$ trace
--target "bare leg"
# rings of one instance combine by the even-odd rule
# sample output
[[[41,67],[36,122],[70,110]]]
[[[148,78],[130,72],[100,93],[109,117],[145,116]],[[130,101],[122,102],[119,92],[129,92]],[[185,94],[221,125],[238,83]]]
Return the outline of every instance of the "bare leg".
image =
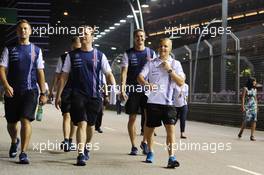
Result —
[[[85,121],[81,121],[83,122],[79,122],[78,125],[76,136],[76,139],[78,147],[78,154],[80,153],[84,153],[84,149],[86,137],[86,132],[87,122]]]
[[[71,123],[70,135],[69,138],[72,139],[73,138],[76,132],[77,128],[78,127],[74,125],[72,121]]]
[[[24,118],[21,118],[21,133],[20,131],[21,138],[21,152],[25,152],[28,148],[29,142],[31,137],[32,131],[31,123],[28,119]]]
[[[14,143],[16,143],[17,139],[18,131],[18,127],[17,122],[15,123],[8,123],[7,125],[7,129],[9,134],[11,138],[11,142]]]
[[[148,146],[149,152],[153,152],[154,151],[153,146],[153,136],[155,128],[146,127],[144,131],[144,134],[146,138]]]
[[[64,139],[69,139],[70,135],[71,125],[70,113],[64,113],[63,116],[63,131]]]
[[[243,121],[241,125],[241,127],[240,131],[238,135],[239,138],[242,137],[243,132],[245,127],[246,127],[246,123]]]
[[[173,146],[175,143],[175,126],[173,125],[165,125],[166,130],[167,134],[167,136],[166,143],[168,148],[168,152],[169,156],[174,156],[174,151]]]
[[[90,144],[94,133],[94,126],[88,125],[87,126],[86,132],[87,134],[86,144]]]
[[[254,138],[254,134],[256,127],[256,123],[254,120],[251,125],[251,135],[250,139],[253,141],[257,140]]]
[[[133,114],[129,116],[128,126],[127,124],[127,126],[130,139],[132,146],[135,147],[136,143],[135,144],[136,136],[136,129],[135,124],[136,118],[136,114]]]

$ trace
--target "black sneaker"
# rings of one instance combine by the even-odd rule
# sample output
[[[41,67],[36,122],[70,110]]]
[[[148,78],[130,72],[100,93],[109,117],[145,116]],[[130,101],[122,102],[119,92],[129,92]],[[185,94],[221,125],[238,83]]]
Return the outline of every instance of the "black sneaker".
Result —
[[[181,166],[180,165],[178,161],[177,161],[175,156],[169,158],[167,168],[173,168]]]
[[[86,164],[85,159],[85,155],[83,154],[81,152],[77,158],[77,162],[76,165],[79,166],[85,166]]]
[[[101,128],[97,128],[96,131],[99,133],[103,133],[103,130]]]
[[[90,159],[90,150],[85,148],[84,150],[84,154],[85,158],[86,161]]]
[[[140,148],[141,148],[144,155],[147,155],[148,151],[148,147],[146,143],[142,142],[141,143]]]
[[[27,154],[23,152],[21,152],[19,156],[19,163],[22,164],[29,164],[29,160]]]
[[[129,155],[135,155],[133,156],[137,155],[138,151],[137,147],[133,147],[132,146],[131,151]]]
[[[63,150],[65,151],[63,152],[69,152],[70,150],[71,145],[70,144],[69,140],[65,140],[61,142],[61,144],[60,148]]]
[[[11,158],[15,158],[17,155],[17,149],[20,142],[19,138],[18,137],[16,143],[11,143],[11,145],[9,151],[9,157]]]

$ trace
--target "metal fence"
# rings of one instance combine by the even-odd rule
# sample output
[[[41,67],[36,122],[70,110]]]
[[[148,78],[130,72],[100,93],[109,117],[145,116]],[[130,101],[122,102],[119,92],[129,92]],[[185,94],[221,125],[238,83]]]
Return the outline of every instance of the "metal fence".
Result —
[[[248,77],[253,76],[257,79],[258,85],[258,97],[259,103],[264,103],[264,34],[263,25],[262,25],[236,33],[235,34],[240,42],[239,48],[235,39],[229,36],[227,44],[227,53],[225,57],[226,63],[226,75],[225,82],[221,82],[221,38],[214,38],[201,42],[199,49],[199,54],[197,62],[197,68],[195,82],[193,79],[195,74],[194,70],[195,56],[197,43],[172,50],[176,59],[180,61],[186,74],[187,81],[186,82],[191,85],[192,89],[191,96],[191,102],[220,103],[240,103],[241,90],[244,87]],[[223,83],[227,84],[224,89],[221,88]],[[239,63],[239,69],[235,66]],[[212,47],[211,54],[210,51],[210,47]],[[236,82],[238,78],[239,82]],[[240,58],[238,63],[238,58]]]

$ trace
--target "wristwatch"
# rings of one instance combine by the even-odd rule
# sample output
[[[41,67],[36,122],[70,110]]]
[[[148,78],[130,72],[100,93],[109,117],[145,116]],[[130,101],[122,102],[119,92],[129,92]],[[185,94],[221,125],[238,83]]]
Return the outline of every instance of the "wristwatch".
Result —
[[[43,92],[40,92],[40,96],[47,96],[48,95],[47,91]]]
[[[168,74],[172,73],[172,69],[170,69],[166,72],[168,72]]]

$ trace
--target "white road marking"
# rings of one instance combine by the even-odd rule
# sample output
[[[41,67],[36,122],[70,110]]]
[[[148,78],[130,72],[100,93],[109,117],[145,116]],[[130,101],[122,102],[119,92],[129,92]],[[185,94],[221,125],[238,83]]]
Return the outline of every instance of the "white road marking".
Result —
[[[160,146],[164,146],[165,145],[157,142],[155,142],[153,143]]]
[[[105,129],[113,131],[115,131],[117,130],[109,127],[102,127]]]
[[[228,165],[228,167],[242,171],[253,175],[263,175],[263,174],[255,172],[245,169],[232,165]]]

